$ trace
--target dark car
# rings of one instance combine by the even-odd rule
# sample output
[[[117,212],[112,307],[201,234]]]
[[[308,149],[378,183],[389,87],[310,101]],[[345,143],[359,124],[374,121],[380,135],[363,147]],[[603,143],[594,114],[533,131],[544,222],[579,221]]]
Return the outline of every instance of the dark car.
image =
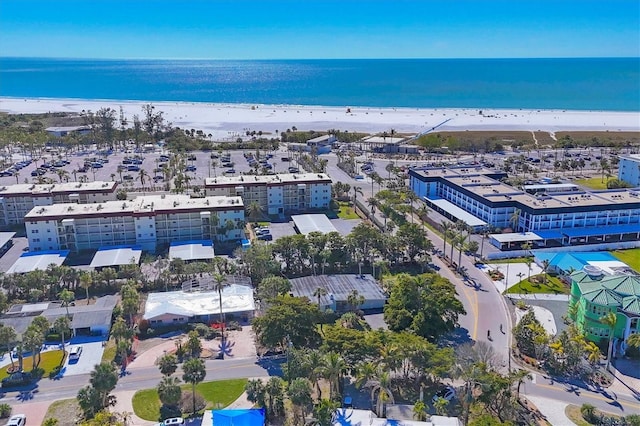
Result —
[[[46,172],[46,170],[38,168],[39,169],[36,169],[31,172],[31,176],[37,177],[35,176],[41,176],[45,174]]]
[[[33,379],[30,373],[24,372],[16,372],[5,378],[1,382],[3,388],[24,386],[25,385],[32,383]]]
[[[269,234],[262,234],[257,236],[258,241],[259,240],[266,241],[272,241],[273,239],[273,238],[272,234],[268,233]]]
[[[129,158],[125,158],[122,160],[122,164],[132,164],[132,160]]]
[[[187,167],[186,165],[186,171],[195,172],[196,170],[196,166],[192,165],[188,165]]]

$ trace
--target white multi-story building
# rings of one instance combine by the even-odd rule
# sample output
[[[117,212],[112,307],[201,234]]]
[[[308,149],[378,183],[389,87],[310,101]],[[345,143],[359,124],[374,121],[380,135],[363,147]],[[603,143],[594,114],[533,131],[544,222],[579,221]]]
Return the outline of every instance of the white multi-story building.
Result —
[[[583,244],[624,241],[635,241],[640,239],[640,191],[625,189],[593,191],[571,189],[558,193],[553,185],[548,193],[542,191],[533,195],[499,181],[507,175],[503,172],[469,167],[438,168],[413,169],[409,171],[411,189],[431,208],[454,220],[476,221],[478,230],[486,227],[501,228],[511,228],[513,232],[533,232],[546,241],[554,240],[563,245]]]
[[[25,217],[25,225],[30,251],[67,249],[75,252],[107,246],[137,244],[145,250],[154,252],[158,246],[168,245],[172,242],[196,240],[212,240],[223,241],[240,239],[243,235],[244,219],[244,206],[241,197],[219,197],[191,198],[185,195],[155,195],[139,197],[132,201],[109,201],[102,203],[81,205],[68,203],[34,207]]]
[[[258,202],[267,214],[274,215],[313,210],[324,210],[329,208],[331,197],[331,178],[325,173],[308,173],[306,174],[283,174],[255,176],[251,175],[209,178],[205,179],[205,190],[207,196],[242,196],[246,208],[254,202]]]
[[[626,156],[621,156],[620,159],[618,173],[618,179],[626,182],[635,187],[640,186],[640,154],[633,154]]]
[[[77,203],[81,204],[100,203],[117,199],[117,182],[96,181],[84,183],[75,182],[48,184],[21,184],[0,186],[0,227],[4,227],[23,224],[25,215],[35,207],[63,203]]]

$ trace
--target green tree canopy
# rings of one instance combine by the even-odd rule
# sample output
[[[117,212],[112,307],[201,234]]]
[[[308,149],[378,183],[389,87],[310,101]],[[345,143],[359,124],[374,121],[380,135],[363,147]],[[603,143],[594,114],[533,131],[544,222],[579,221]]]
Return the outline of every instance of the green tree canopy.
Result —
[[[408,330],[431,341],[435,341],[441,336],[452,331],[458,325],[458,317],[466,313],[453,284],[445,278],[433,273],[415,276],[400,274],[395,277],[395,282],[392,286],[389,300],[384,309],[384,318],[390,329],[394,331]]]
[[[294,347],[317,347],[320,342],[320,337],[317,329],[317,325],[321,317],[321,313],[316,305],[311,303],[307,298],[301,298],[286,296],[279,296],[272,300],[272,303],[263,316],[254,319],[253,326],[258,342],[266,348],[286,348],[289,340]]]

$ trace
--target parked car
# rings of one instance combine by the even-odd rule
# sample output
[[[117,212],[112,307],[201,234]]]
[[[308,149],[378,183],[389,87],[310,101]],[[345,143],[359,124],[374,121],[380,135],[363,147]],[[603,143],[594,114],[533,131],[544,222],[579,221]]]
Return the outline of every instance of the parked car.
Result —
[[[92,168],[102,168],[104,167],[102,163],[97,161],[96,162],[92,162],[91,165]]]
[[[295,167],[289,167],[288,170],[290,173],[298,173],[299,171],[299,169]]]
[[[38,168],[39,169],[36,169],[31,172],[31,176],[37,177],[35,176],[41,176],[45,174],[46,172],[46,170]]]
[[[138,165],[134,165],[132,164],[127,166],[127,171],[136,171],[134,172],[140,171],[140,167]]]
[[[289,162],[290,160],[290,158],[288,157],[282,157],[281,161],[285,162]]]
[[[450,402],[451,400],[455,398],[456,393],[454,388],[450,386],[448,386],[443,389],[439,391],[433,396],[432,400],[432,404],[436,403],[438,399],[445,399],[445,400]]]
[[[188,161],[196,161],[197,157],[196,159],[196,155],[192,154],[188,156]]]
[[[152,178],[153,181],[157,183],[157,182],[162,181],[164,180],[163,176],[161,176],[157,175]]]
[[[197,167],[193,165],[190,165],[186,166],[186,171],[195,172],[197,168],[195,168]]]
[[[173,418],[166,419],[160,424],[163,426],[179,425],[184,424],[184,419],[179,417],[177,417]]]
[[[169,160],[170,159],[166,156],[160,156],[159,161],[160,162],[168,162]]]
[[[73,346],[69,351],[69,360],[75,360],[79,359],[81,354],[82,354],[82,346]]]
[[[256,235],[263,235],[271,233],[269,228],[259,228],[255,230]]]
[[[1,172],[0,173],[0,177],[2,177],[13,176],[13,172],[6,170]]]
[[[235,169],[229,169],[224,172],[226,174],[234,174],[236,172]]]
[[[132,181],[134,179],[132,175],[124,175],[123,178],[123,180],[128,181]]]
[[[138,165],[142,165],[143,163],[143,159],[137,158],[135,158],[131,160],[131,164]]]
[[[269,233],[265,233],[267,234],[262,234],[257,236],[258,241],[259,240],[266,241],[271,241],[273,240],[273,236]]]
[[[129,158],[125,158],[122,160],[122,164],[132,164],[132,160]]]
[[[25,426],[26,424],[26,415],[22,414],[17,414],[12,416],[6,424],[6,426]]]

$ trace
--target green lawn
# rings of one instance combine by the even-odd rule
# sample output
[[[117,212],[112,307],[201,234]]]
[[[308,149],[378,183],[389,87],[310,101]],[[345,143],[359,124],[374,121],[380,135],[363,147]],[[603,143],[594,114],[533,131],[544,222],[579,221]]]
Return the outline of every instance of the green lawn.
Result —
[[[55,350],[41,353],[41,360],[38,368],[44,369],[43,377],[48,377],[48,374],[56,367],[63,364],[66,353],[61,350]],[[24,371],[31,371],[32,365],[32,357],[31,356],[23,358],[23,367]],[[0,370],[0,380],[8,376],[7,369],[11,364],[8,365]],[[18,363],[17,358],[13,357],[16,367]]]
[[[620,250],[611,252],[611,254],[620,260],[628,265],[633,269],[638,272],[640,272],[640,248],[634,248],[636,249]]]
[[[359,217],[356,213],[354,209],[349,202],[338,202],[340,208],[338,212],[338,217],[342,219],[359,219]]]
[[[601,176],[596,177],[585,179],[579,179],[574,181],[576,184],[584,186],[588,188],[599,190],[602,189],[607,189],[607,180],[605,175],[604,182]]]
[[[509,264],[518,263],[525,263],[527,258],[523,257],[520,257],[516,258],[502,259],[488,260],[483,263],[490,264],[502,264],[511,263]]]
[[[104,349],[102,357],[101,362],[113,362],[115,358],[117,349],[116,344],[114,339],[109,339]]]
[[[225,407],[236,400],[244,391],[247,379],[231,379],[233,380],[213,381],[200,383],[196,386],[196,390],[202,395],[207,403],[206,409],[219,408]],[[148,421],[159,421],[161,405],[156,388],[137,391],[134,395],[132,401],[134,411],[137,416]],[[180,387],[184,390],[191,390],[191,384],[185,384]]]
[[[530,294],[534,293],[557,294],[569,294],[569,288],[556,277],[548,276],[547,283],[545,284],[532,283],[527,279],[523,280],[506,290],[506,294]],[[530,277],[533,278],[543,276],[542,274]]]

